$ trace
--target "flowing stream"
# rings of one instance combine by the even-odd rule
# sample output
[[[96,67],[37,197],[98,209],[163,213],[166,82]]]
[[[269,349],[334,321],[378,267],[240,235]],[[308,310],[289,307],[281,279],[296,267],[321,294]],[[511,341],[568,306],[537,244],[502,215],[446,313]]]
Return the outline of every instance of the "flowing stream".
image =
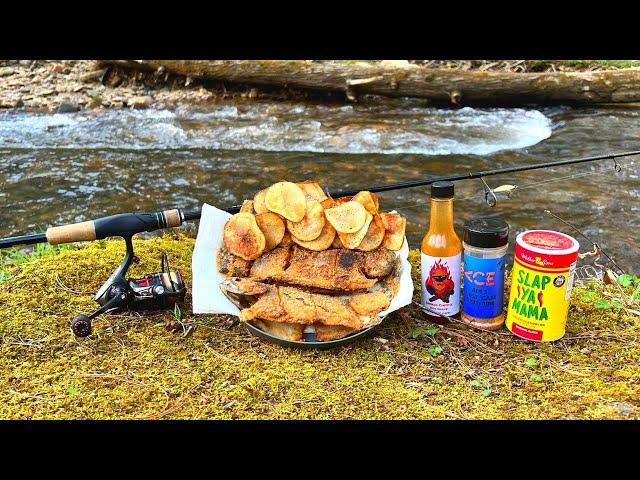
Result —
[[[629,150],[640,150],[640,109],[626,108],[450,109],[433,109],[414,101],[379,104],[331,105],[255,102],[221,103],[206,109],[89,111],[69,114],[42,114],[7,111],[0,114],[0,237],[41,231],[50,226],[133,210],[158,210],[176,206],[193,209],[205,202],[222,207],[240,203],[258,190],[281,179],[296,181],[312,178],[334,190],[348,189],[431,176],[459,173]],[[615,173],[613,160],[486,178],[491,187],[507,184],[519,186],[509,197],[500,196],[494,209],[485,204],[481,180],[460,181],[456,185],[456,229],[461,234],[463,222],[477,215],[500,215],[512,226],[513,234],[529,228],[547,228],[573,233],[543,210],[548,209],[568,221],[604,247],[624,269],[640,272],[640,171],[638,158],[620,159],[621,172]],[[395,209],[408,216],[407,234],[412,247],[417,247],[427,225],[429,190],[428,186],[380,194],[382,209]],[[592,247],[580,237],[583,252]]]

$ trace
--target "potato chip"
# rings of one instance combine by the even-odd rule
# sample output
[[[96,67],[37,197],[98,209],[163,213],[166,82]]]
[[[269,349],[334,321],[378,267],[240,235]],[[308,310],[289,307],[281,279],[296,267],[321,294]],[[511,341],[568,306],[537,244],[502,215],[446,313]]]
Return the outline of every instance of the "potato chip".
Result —
[[[373,220],[369,225],[367,233],[358,247],[357,250],[366,251],[372,251],[379,247],[383,242],[385,234],[385,228],[379,215],[374,215]]]
[[[330,197],[329,197],[324,200],[321,203],[322,206],[325,210],[329,208],[332,208],[337,205],[334,199]]]
[[[325,210],[325,214],[327,219],[338,232],[343,233],[356,233],[362,228],[369,214],[361,203],[353,201],[347,201],[347,202],[332,208]]]
[[[327,250],[332,244],[336,235],[336,231],[329,222],[325,222],[325,224],[319,237],[311,241],[302,241],[291,234],[291,239],[297,244],[301,246],[310,250],[319,251]]]
[[[266,243],[265,246],[265,251],[269,251],[279,245],[283,239],[285,232],[285,224],[282,218],[278,215],[272,212],[266,212],[255,216],[257,224],[264,235]]]
[[[338,236],[337,232],[332,243],[331,247],[334,248],[345,248],[340,239],[339,234]]]
[[[361,228],[357,232],[353,233],[346,233],[338,232],[338,235],[341,241],[345,248],[352,249],[356,249],[360,244],[367,234],[369,225],[372,221],[373,217],[369,212],[365,212],[366,217],[365,222]]]
[[[375,216],[378,212],[376,202],[372,193],[367,191],[362,191],[353,197],[353,201],[356,201],[362,204],[368,212]]]
[[[280,243],[281,246],[291,245],[295,243],[292,238],[292,237],[289,231],[286,230],[286,227],[285,229],[285,233],[281,242]]]
[[[319,237],[326,222],[324,211],[320,203],[316,200],[308,200],[306,207],[306,213],[303,219],[299,222],[292,222],[287,219],[287,228],[293,236],[303,241],[310,241]]]
[[[334,199],[335,206],[337,206],[353,200],[354,197],[352,196],[344,196],[346,197],[341,197],[335,200]]]
[[[400,250],[404,242],[406,223],[406,219],[397,213],[384,213],[380,215],[386,231],[384,241],[384,246],[390,250]]]
[[[282,216],[288,220],[295,222],[301,221],[305,215],[306,211],[306,198],[304,192],[296,184],[291,182],[281,181],[268,188],[264,199],[267,209]]]
[[[303,191],[307,200],[317,200],[318,202],[322,202],[328,198],[318,183],[314,181],[305,181],[305,182],[296,183]]]
[[[255,212],[253,206],[253,201],[251,200],[244,200],[239,212],[243,212],[254,214]]]
[[[377,194],[370,192],[370,194],[374,202],[376,212],[379,212],[379,199],[377,195]]]
[[[265,198],[267,189],[263,189],[258,192],[254,197],[253,202],[253,207],[256,214],[265,213],[269,211],[265,204]]]
[[[240,257],[246,260],[253,260],[261,255],[264,251],[266,243],[265,237],[258,225],[255,218],[252,214],[245,212],[234,214],[225,224],[223,236],[224,244],[231,253]]]

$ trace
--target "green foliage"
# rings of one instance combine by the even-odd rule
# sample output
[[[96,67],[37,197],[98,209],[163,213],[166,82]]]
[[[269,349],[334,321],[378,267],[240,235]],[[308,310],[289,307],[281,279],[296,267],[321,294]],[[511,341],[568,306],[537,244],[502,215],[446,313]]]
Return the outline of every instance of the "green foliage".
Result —
[[[628,287],[632,285],[634,282],[634,278],[632,275],[628,274],[622,274],[616,278],[616,282],[620,285],[624,287]]]
[[[625,288],[634,287],[634,289],[630,296],[631,300],[635,301],[640,298],[640,276],[627,274],[623,274],[616,277],[616,282],[621,286]]]
[[[40,243],[35,245],[32,250],[21,248],[16,248],[0,250],[0,270],[7,266],[24,264],[33,260],[46,257],[57,254],[61,252],[79,248],[73,244],[55,245],[51,245],[47,243]]]
[[[0,284],[8,279],[12,276],[8,271],[8,267],[15,265],[21,265],[37,259],[45,258],[52,255],[55,255],[63,251],[71,250],[78,247],[71,245],[64,245],[54,246],[47,243],[36,244],[33,248],[15,248],[0,250]]]
[[[419,326],[412,330],[410,335],[414,339],[416,339],[434,335],[441,330],[437,327],[429,327]]]
[[[580,293],[581,299],[584,301],[590,302],[594,302],[598,300],[598,298],[597,294],[593,291],[584,291]]]
[[[537,360],[533,357],[529,357],[525,359],[524,363],[528,366],[534,366],[537,364]]]
[[[428,351],[431,355],[431,356],[435,357],[440,354],[441,354],[443,350],[440,346],[436,345],[431,345],[428,350]]]
[[[470,386],[477,390],[482,389],[480,393],[483,398],[488,398],[492,393],[492,388],[490,383],[485,381],[484,386],[479,380],[475,379],[471,381],[470,382]]]
[[[173,314],[175,319],[179,322],[182,320],[182,312],[178,304],[176,303],[174,307]]]
[[[623,304],[618,300],[615,299],[610,301],[604,299],[600,299],[594,304],[595,308],[602,309],[608,309],[612,308],[619,309],[623,308]]]

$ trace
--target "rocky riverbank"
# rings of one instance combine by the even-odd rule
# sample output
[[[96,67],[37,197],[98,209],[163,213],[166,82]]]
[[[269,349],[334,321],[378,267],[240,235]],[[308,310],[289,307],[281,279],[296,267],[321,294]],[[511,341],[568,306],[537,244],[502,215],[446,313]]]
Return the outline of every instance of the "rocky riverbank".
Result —
[[[168,77],[156,78],[152,85],[144,74],[126,74],[115,69],[100,68],[96,61],[0,60],[0,110],[17,108],[36,111],[65,113],[89,109],[124,108],[170,108],[180,104],[197,104],[214,100],[221,95],[188,80]]]

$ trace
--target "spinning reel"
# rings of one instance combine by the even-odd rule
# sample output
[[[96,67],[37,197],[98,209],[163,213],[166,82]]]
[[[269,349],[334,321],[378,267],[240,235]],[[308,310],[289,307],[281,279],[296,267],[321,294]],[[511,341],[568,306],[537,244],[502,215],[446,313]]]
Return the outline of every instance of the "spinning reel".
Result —
[[[138,263],[139,259],[134,253],[131,236],[124,237],[126,245],[126,256],[118,268],[96,293],[94,299],[101,307],[89,315],[80,315],[74,318],[70,325],[74,334],[79,337],[85,337],[90,335],[92,331],[92,320],[104,313],[110,312],[155,310],[170,307],[184,300],[187,288],[183,277],[179,270],[172,271],[169,265],[167,255],[163,254],[161,261],[162,265],[162,271],[148,274],[138,279],[126,279],[125,276],[132,263]]]

